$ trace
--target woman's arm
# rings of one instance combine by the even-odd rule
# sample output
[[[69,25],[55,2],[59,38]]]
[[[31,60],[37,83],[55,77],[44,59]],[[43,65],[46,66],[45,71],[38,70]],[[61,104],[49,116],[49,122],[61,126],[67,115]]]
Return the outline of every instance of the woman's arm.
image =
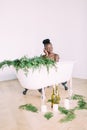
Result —
[[[55,58],[54,58],[56,62],[60,62],[59,61],[60,58],[58,54],[55,54]]]

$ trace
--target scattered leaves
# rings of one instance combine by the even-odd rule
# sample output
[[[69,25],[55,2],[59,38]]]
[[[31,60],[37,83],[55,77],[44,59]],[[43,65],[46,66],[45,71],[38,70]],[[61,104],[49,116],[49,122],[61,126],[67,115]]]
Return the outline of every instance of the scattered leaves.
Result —
[[[59,106],[58,110],[63,114],[65,115],[64,118],[60,119],[60,122],[63,122],[61,123],[71,121],[74,119],[75,119],[76,116],[75,111],[75,110],[86,109],[87,109],[87,102],[83,99],[86,98],[81,95],[74,94],[76,95],[73,95],[72,99],[74,100],[78,100],[78,103],[76,107],[72,109],[70,109],[68,110],[63,107]],[[22,105],[18,108],[23,109],[34,112],[38,112],[38,109],[34,106],[31,104],[24,104],[26,105]],[[44,114],[44,116],[48,121],[52,116],[53,118],[53,113],[52,112],[48,112]],[[48,102],[51,102],[51,99],[49,99]]]

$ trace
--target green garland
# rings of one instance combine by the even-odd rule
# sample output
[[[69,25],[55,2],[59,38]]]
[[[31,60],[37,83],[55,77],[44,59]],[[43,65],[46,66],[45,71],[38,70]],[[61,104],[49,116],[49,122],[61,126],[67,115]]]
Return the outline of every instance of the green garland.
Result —
[[[43,56],[38,56],[31,58],[29,58],[25,56],[19,59],[11,60],[5,60],[1,62],[0,63],[0,68],[4,68],[6,66],[12,66],[18,71],[20,69],[25,70],[23,71],[28,72],[29,68],[33,69],[31,70],[38,69],[39,68],[40,70],[41,66],[45,66],[46,67],[48,72],[49,72],[49,68],[52,67],[56,67],[56,62],[51,59],[42,57]]]

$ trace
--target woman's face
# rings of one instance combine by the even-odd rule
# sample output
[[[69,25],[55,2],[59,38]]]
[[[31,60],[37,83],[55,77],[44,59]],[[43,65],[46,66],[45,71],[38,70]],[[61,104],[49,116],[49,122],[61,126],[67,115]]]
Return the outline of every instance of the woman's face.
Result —
[[[53,48],[52,44],[49,44],[45,45],[44,49],[45,47],[45,49],[48,53],[52,53],[53,52]]]

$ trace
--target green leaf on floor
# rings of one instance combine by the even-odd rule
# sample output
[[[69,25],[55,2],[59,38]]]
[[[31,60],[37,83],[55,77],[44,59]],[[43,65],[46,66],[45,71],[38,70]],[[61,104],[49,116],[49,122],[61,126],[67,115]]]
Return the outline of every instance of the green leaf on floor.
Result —
[[[76,116],[74,112],[70,111],[69,111],[67,115],[65,117],[60,120],[60,122],[64,122],[73,121],[71,120],[75,119]]]
[[[83,100],[79,100],[78,102],[78,106],[77,109],[87,109],[87,102],[84,101],[86,100],[81,99]]]
[[[75,93],[72,97],[73,100],[81,100],[85,98],[84,96],[76,94]]]
[[[48,100],[47,102],[51,102],[53,100],[49,99]]]
[[[73,109],[68,110],[63,107],[59,107],[58,110],[63,114],[65,114],[65,117],[61,119],[60,118],[60,122],[65,122],[72,121],[76,116],[74,112],[75,110],[75,108]]]
[[[27,104],[19,106],[20,109],[22,109],[33,112],[38,112],[38,109],[34,106],[31,104]]]
[[[64,107],[60,107],[60,105],[58,109],[62,114],[66,114],[64,115],[68,114],[69,110],[65,109]]]
[[[74,100],[78,100],[77,105],[75,108],[68,110],[63,107],[60,107],[58,108],[61,113],[66,115],[65,116],[65,117],[60,120],[60,122],[66,122],[71,121],[76,117],[75,110],[87,109],[87,102],[85,101],[85,97],[81,95],[75,94],[72,96],[73,101]]]
[[[53,118],[53,113],[52,112],[48,112],[44,114],[44,116],[48,121],[52,116]]]
[[[85,101],[85,97],[81,95],[74,94],[72,97],[73,100],[78,100],[77,106],[76,109],[87,109],[87,102]]]

